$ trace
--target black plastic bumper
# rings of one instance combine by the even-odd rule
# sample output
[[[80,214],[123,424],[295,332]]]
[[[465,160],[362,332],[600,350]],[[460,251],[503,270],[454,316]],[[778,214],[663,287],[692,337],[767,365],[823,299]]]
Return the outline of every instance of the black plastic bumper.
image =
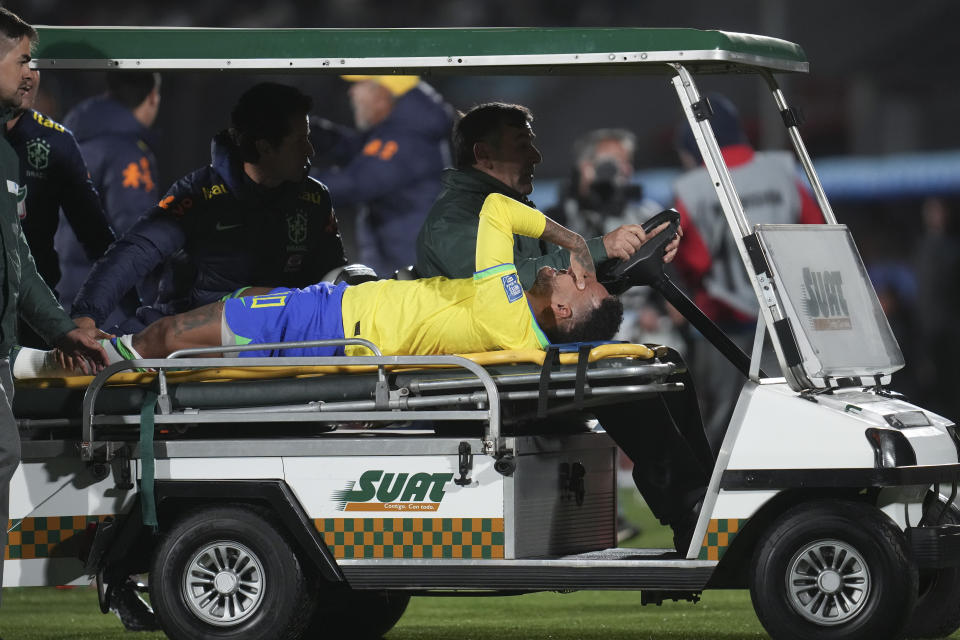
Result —
[[[906,530],[906,536],[913,557],[918,567],[922,569],[935,569],[960,566],[960,525],[944,525],[921,527],[911,527]]]
[[[754,490],[761,489],[886,487],[916,485],[950,484],[960,481],[960,464],[943,464],[939,465],[921,465],[889,468],[786,469],[761,469],[725,470],[721,478],[720,488],[727,490]]]

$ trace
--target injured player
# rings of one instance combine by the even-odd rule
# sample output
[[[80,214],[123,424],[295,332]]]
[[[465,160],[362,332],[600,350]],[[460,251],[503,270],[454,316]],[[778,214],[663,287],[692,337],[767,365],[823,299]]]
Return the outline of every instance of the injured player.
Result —
[[[355,285],[321,283],[302,289],[248,289],[238,296],[157,321],[138,333],[102,341],[111,360],[162,358],[178,349],[360,337],[375,343],[385,355],[461,354],[504,349],[544,349],[552,342],[573,342],[611,339],[619,327],[624,307],[597,280],[586,240],[535,210],[500,194],[489,195],[479,214],[475,274],[469,279],[382,280]],[[539,238],[570,250],[570,270],[541,269],[533,286],[527,292],[522,290],[513,259],[513,234]],[[15,358],[14,375],[18,378],[72,376],[78,363],[51,352],[22,349]],[[370,355],[362,345],[237,352],[241,356],[285,355],[298,356]],[[670,260],[678,245],[678,238],[667,246],[665,260]]]

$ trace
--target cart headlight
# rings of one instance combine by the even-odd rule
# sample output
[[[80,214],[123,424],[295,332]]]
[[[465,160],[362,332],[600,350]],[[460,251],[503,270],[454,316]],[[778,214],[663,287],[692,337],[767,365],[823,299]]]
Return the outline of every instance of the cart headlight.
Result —
[[[864,432],[874,451],[875,467],[880,468],[892,468],[900,466],[912,466],[917,464],[915,452],[906,437],[898,430],[870,428]]]

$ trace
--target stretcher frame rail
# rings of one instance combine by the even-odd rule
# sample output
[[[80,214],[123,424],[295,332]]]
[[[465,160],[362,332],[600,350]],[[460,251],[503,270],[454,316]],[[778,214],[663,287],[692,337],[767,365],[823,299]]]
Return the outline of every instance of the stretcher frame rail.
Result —
[[[500,427],[500,395],[491,375],[480,365],[460,356],[442,355],[420,356],[385,356],[369,341],[352,338],[348,339],[240,345],[236,346],[180,350],[163,359],[140,359],[114,363],[103,369],[91,382],[84,394],[82,405],[82,437],[80,445],[81,458],[87,462],[102,454],[107,461],[113,457],[112,443],[96,441],[94,425],[109,424],[111,416],[99,417],[93,412],[97,396],[112,376],[120,372],[141,369],[156,369],[159,391],[157,406],[161,413],[156,418],[156,423],[197,422],[202,416],[190,416],[186,419],[171,415],[166,374],[171,370],[218,368],[229,366],[247,367],[270,366],[376,366],[378,373],[377,404],[382,404],[384,410],[359,412],[355,411],[334,412],[323,416],[328,421],[395,421],[398,413],[388,410],[385,367],[406,366],[451,366],[463,368],[477,376],[487,394],[486,409],[457,411],[404,412],[404,419],[482,420],[485,424],[482,447],[485,454],[498,455],[505,449]],[[348,345],[361,345],[371,349],[373,356],[275,357],[182,358],[196,355],[229,352],[274,350]],[[264,415],[228,415],[230,421],[302,421],[303,414],[274,413],[266,420]],[[209,417],[222,423],[225,413]]]

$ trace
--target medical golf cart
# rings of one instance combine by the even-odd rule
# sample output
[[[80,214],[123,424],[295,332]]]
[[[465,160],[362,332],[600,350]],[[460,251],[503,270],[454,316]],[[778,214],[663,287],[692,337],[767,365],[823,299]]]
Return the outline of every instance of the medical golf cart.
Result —
[[[5,586],[97,584],[104,611],[112,588],[132,575],[146,574],[151,602],[162,629],[174,640],[379,637],[399,620],[411,596],[512,594],[537,591],[638,590],[641,603],[696,599],[704,589],[749,588],[759,620],[774,639],[944,637],[960,627],[960,513],[954,505],[960,473],[958,429],[951,421],[909,403],[889,387],[892,374],[905,364],[846,225],[838,225],[798,132],[798,113],[788,105],[773,74],[807,72],[805,53],[795,44],[763,36],[683,29],[226,29],[41,27],[35,65],[42,69],[124,69],[318,73],[487,74],[658,74],[671,83],[695,137],[762,312],[751,355],[741,352],[679,293],[662,271],[662,243],[650,243],[631,263],[614,266],[612,278],[655,287],[741,369],[746,382],[719,451],[704,462],[709,483],[689,549],[637,549],[616,547],[616,446],[591,416],[605,405],[684,394],[685,364],[666,346],[615,343],[538,352],[496,352],[455,356],[384,356],[369,342],[370,356],[331,358],[220,358],[190,357],[117,363],[96,376],[19,383],[15,403],[23,440],[23,463],[13,480]],[[693,80],[699,74],[756,74],[767,84],[827,223],[822,225],[750,225],[710,126],[711,108]],[[759,361],[765,335],[777,353],[778,371],[761,371]]]

